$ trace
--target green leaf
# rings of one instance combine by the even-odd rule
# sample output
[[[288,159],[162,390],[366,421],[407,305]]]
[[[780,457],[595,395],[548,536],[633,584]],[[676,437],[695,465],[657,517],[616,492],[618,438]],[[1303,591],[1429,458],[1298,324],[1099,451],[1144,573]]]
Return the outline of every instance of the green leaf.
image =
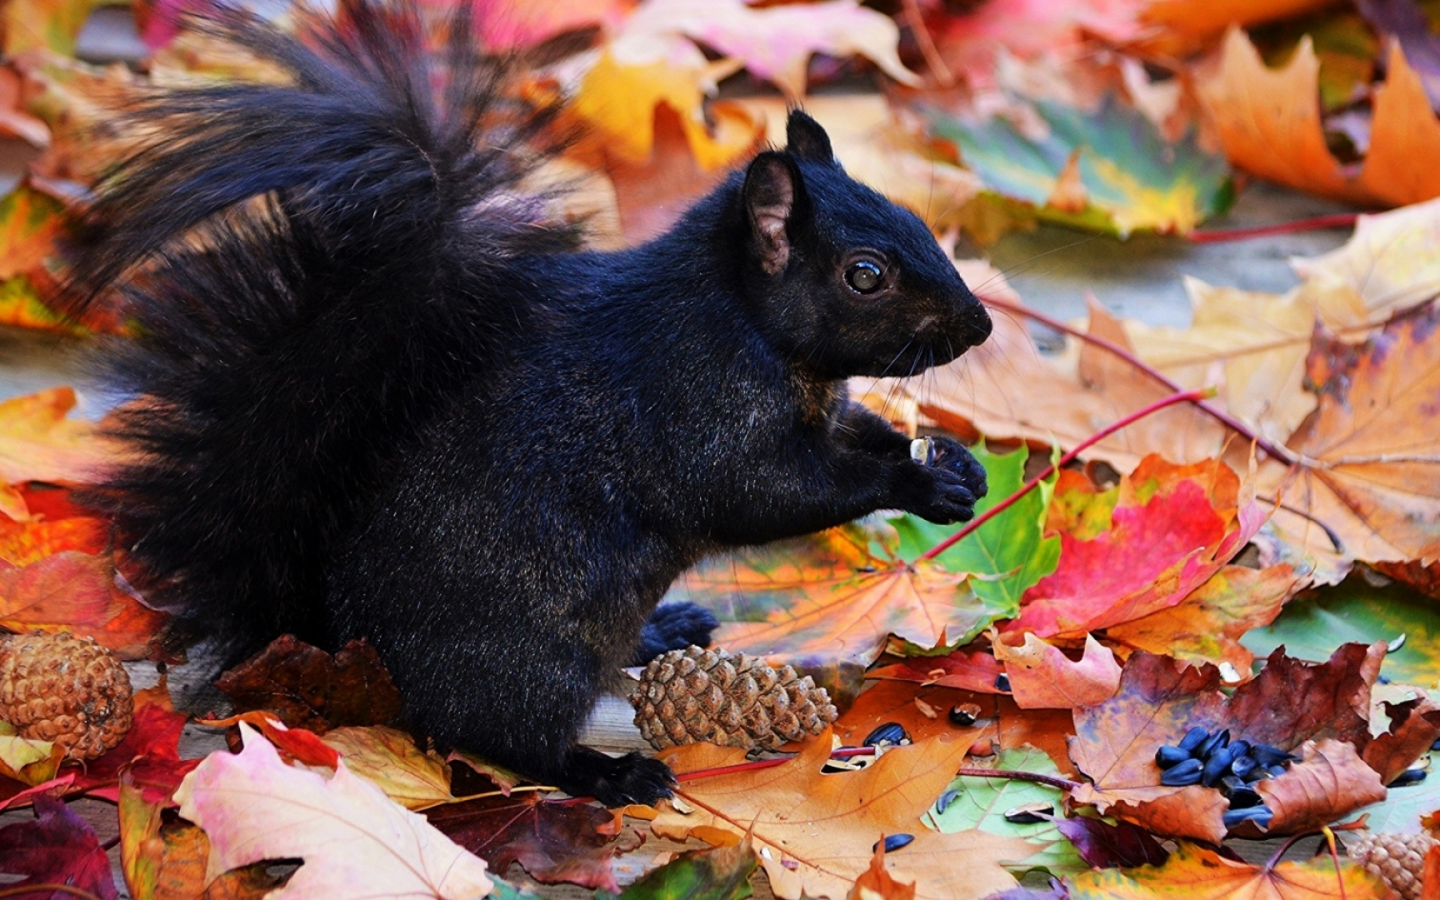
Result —
[[[938,803],[924,817],[926,824],[946,834],[974,829],[1006,837],[1017,837],[1047,847],[1042,851],[1025,859],[1024,869],[1043,868],[1056,875],[1089,869],[1072,844],[1062,836],[1052,821],[1017,823],[1006,819],[1006,813],[1026,804],[1045,804],[1052,807],[1056,815],[1063,815],[1064,792],[1054,787],[1029,781],[961,776],[953,781],[941,799],[948,801],[943,812],[939,812]],[[1053,761],[1044,751],[1027,745],[1001,751],[992,766],[997,769],[1060,776]]]
[[[1068,226],[1124,236],[1136,231],[1189,234],[1200,221],[1227,210],[1234,197],[1225,159],[1202,151],[1192,134],[1171,145],[1140,112],[1109,98],[1093,114],[1043,101],[1033,104],[1048,127],[1048,134],[1037,142],[1022,134],[1008,119],[997,117],[977,125],[933,109],[927,111],[931,134],[956,145],[966,166],[977,174],[995,196],[1026,208],[1041,219]],[[1077,157],[1078,171],[1084,190],[1079,208],[1050,206],[1072,154]]]
[[[1376,588],[1357,575],[1336,586],[1313,591],[1291,600],[1274,624],[1247,633],[1240,642],[1258,657],[1264,657],[1282,643],[1291,656],[1314,660],[1326,659],[1337,645],[1349,642],[1393,641],[1404,634],[1405,645],[1386,656],[1381,673],[1395,682],[1432,687],[1440,680],[1440,604],[1399,583]]]
[[[618,895],[618,900],[743,900],[752,896],[749,878],[756,868],[758,861],[749,840],[732,847],[688,852],[648,874]],[[615,895],[602,891],[597,894],[597,900],[611,900]]]
[[[971,579],[972,591],[1000,618],[1012,618],[1018,613],[1021,596],[1030,587],[1056,569],[1060,552],[1060,538],[1042,536],[1055,482],[1053,475],[1009,508],[936,558],[947,571],[983,576]],[[1008,454],[994,454],[982,443],[971,449],[986,470],[990,491],[975,506],[979,516],[1018,491],[1023,484],[1028,451],[1025,447]],[[961,526],[936,526],[910,514],[891,520],[900,536],[900,555],[909,560],[917,557],[950,536]]]

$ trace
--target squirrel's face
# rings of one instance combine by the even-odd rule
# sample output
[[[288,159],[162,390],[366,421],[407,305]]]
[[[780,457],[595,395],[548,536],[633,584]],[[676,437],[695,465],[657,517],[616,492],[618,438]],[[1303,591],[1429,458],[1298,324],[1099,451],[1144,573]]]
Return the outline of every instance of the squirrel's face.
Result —
[[[751,295],[766,333],[799,364],[826,378],[841,378],[859,375],[909,375],[949,361],[988,338],[992,325],[984,307],[964,284],[922,220],[847,176],[834,159],[826,132],[804,113],[794,110],[787,123],[788,149],[759,155],[746,172],[741,196],[748,223]]]

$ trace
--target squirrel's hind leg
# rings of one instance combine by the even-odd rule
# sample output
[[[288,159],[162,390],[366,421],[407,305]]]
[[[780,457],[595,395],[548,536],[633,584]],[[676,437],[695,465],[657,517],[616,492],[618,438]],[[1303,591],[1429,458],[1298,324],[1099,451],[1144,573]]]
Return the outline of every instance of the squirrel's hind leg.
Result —
[[[593,796],[608,808],[633,804],[652,805],[659,800],[671,796],[675,778],[669,767],[659,760],[646,757],[635,751],[619,757],[611,757],[598,751],[578,745],[571,748],[554,780],[557,786],[572,796]]]

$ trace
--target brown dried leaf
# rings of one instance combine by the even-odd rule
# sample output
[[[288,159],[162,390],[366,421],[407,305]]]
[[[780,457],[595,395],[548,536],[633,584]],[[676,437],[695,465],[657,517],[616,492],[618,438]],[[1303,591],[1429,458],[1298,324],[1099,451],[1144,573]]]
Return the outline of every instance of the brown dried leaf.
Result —
[[[271,712],[289,726],[322,733],[334,727],[391,724],[399,718],[403,701],[373,647],[362,641],[349,641],[334,656],[285,634],[271,642],[263,651],[221,675],[215,684],[235,701],[238,711],[259,709]]]

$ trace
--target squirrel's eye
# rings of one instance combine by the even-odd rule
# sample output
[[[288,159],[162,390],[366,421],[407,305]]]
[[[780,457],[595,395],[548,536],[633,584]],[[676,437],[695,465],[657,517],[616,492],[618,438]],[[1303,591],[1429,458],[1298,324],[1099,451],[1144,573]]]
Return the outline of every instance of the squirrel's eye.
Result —
[[[851,265],[847,270],[844,277],[847,284],[851,289],[861,294],[870,294],[879,288],[883,278],[883,270],[876,263],[869,261],[860,261]]]

